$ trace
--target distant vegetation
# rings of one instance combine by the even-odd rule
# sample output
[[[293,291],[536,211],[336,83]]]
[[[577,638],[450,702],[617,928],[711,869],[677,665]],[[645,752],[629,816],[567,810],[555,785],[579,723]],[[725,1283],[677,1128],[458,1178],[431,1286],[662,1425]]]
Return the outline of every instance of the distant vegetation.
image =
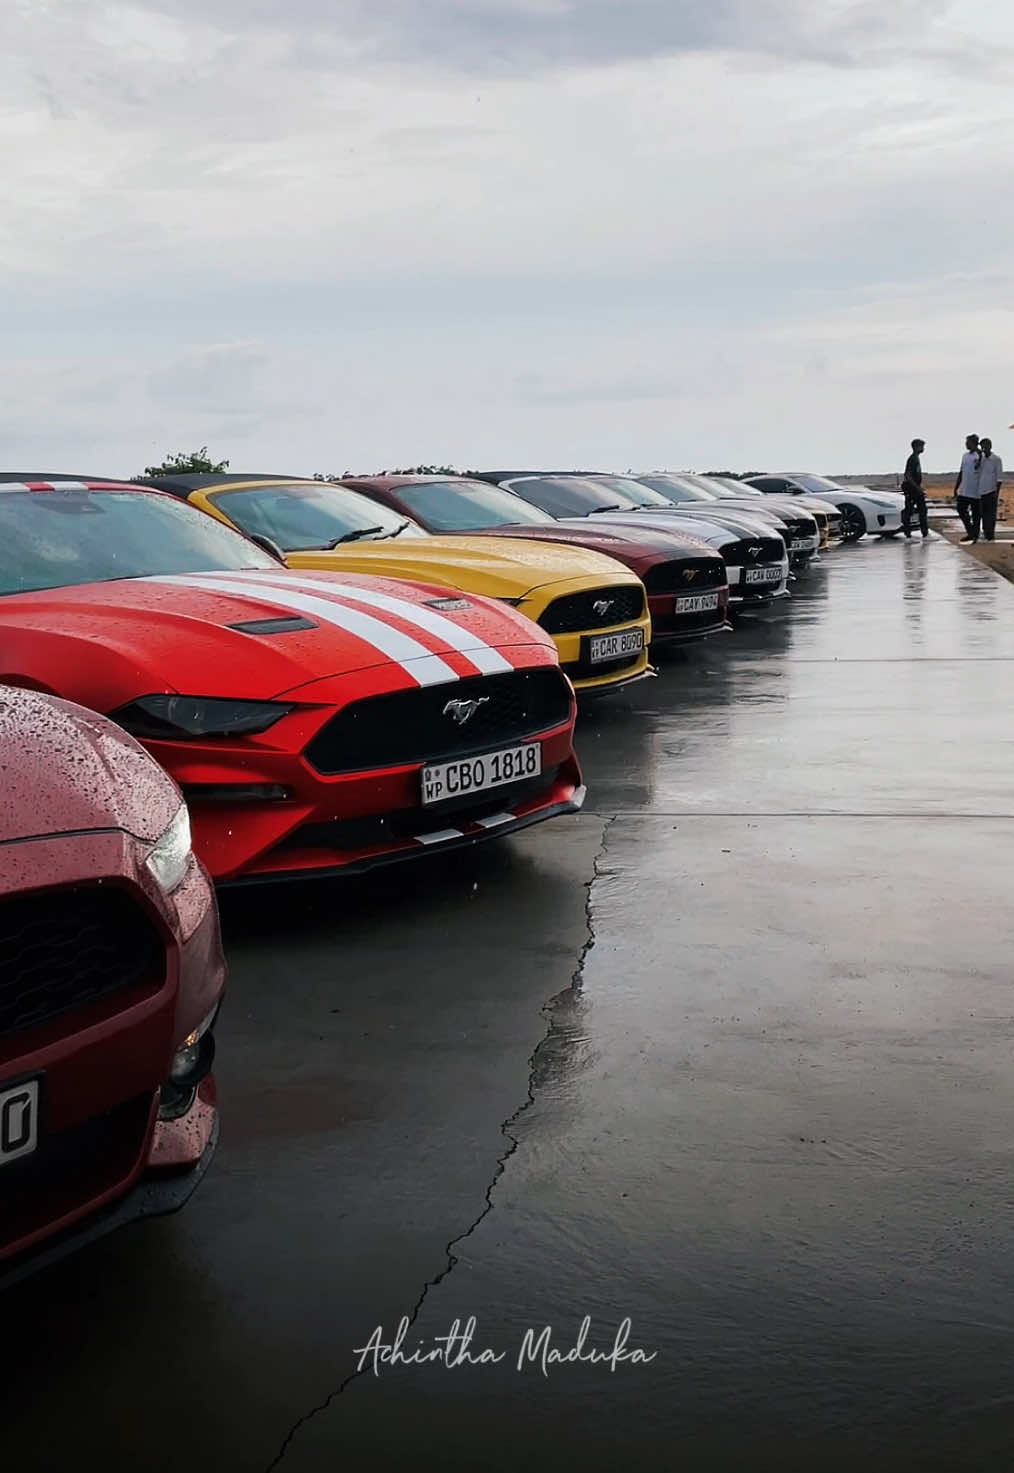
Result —
[[[214,461],[209,457],[207,445],[189,453],[177,453],[169,456],[160,464],[146,467],[142,476],[132,478],[135,480],[163,476],[190,474],[217,474],[226,472],[230,464],[230,460]]]

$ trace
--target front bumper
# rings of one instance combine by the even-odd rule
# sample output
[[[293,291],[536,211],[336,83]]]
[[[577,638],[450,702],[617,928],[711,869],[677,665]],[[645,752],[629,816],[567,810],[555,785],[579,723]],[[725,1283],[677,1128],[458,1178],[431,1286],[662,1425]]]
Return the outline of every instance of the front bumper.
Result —
[[[417,859],[434,852],[443,853],[471,847],[487,839],[511,836],[548,819],[578,812],[584,807],[588,788],[580,784],[574,787],[569,798],[529,812],[504,812],[461,829],[450,829],[419,839],[413,846],[367,854],[329,866],[316,863],[304,868],[260,873],[250,872],[223,883],[222,888],[235,889],[261,884],[326,879],[364,874],[374,869]]]
[[[718,589],[719,600],[717,609],[701,614],[675,613],[676,594],[649,594],[649,602],[653,643],[669,646],[698,641],[719,633],[728,632],[731,627],[728,621],[730,594],[728,586]]]
[[[0,1263],[0,1291],[26,1279],[125,1226],[147,1218],[174,1214],[186,1205],[210,1167],[220,1137],[213,1078],[203,1083],[191,1111],[177,1122],[156,1125],[147,1162],[150,1168],[161,1153],[168,1163],[172,1158],[190,1162],[188,1169],[148,1169],[120,1199],[84,1219],[56,1237],[45,1240],[39,1248]]]
[[[768,582],[752,584],[746,581],[746,568],[730,566],[728,572],[730,591],[730,605],[732,609],[739,610],[747,607],[771,604],[775,599],[784,599],[788,597],[788,580],[790,568],[788,557],[780,564],[773,564],[779,571],[779,577],[777,581],[773,578]]]

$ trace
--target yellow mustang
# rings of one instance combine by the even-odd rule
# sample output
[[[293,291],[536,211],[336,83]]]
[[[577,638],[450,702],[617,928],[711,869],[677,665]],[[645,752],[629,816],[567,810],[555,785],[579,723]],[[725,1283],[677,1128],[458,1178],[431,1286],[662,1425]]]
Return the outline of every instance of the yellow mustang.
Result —
[[[579,692],[607,691],[647,676],[651,629],[645,587],[634,573],[608,556],[575,546],[484,536],[431,536],[415,523],[347,487],[324,482],[246,475],[184,475],[153,478],[145,483],[176,495],[281,554],[290,568],[343,571],[414,580],[499,599],[519,608],[555,639],[562,667]]]

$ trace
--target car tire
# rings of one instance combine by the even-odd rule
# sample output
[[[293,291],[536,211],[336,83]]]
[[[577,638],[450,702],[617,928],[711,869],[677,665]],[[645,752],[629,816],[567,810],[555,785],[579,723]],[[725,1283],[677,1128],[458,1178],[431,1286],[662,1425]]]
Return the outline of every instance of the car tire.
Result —
[[[848,503],[838,506],[842,518],[841,535],[844,542],[858,542],[868,531],[865,517],[860,507],[854,504]]]

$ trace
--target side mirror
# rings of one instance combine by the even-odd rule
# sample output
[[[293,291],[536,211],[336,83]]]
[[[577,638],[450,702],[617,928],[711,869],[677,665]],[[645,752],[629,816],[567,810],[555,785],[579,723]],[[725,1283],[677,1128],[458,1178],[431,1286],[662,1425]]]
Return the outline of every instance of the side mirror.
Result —
[[[286,565],[285,553],[279,545],[270,538],[262,534],[249,534],[249,539],[282,565]]]

